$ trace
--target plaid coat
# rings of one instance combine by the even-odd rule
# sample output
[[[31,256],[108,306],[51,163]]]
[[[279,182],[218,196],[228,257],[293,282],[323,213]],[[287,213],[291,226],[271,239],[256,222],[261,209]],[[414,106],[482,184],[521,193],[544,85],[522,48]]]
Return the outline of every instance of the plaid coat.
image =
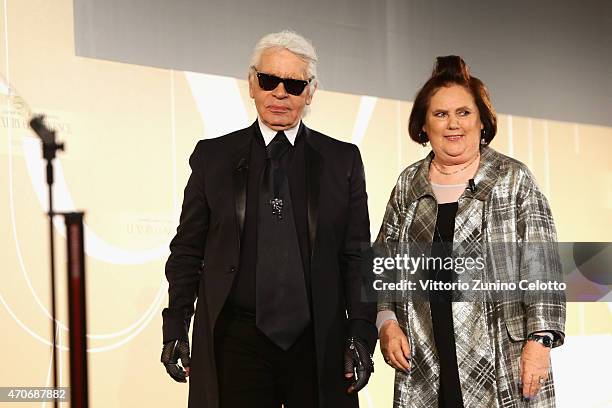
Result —
[[[535,269],[543,270],[560,281],[560,264],[557,252],[530,253],[501,251],[490,244],[501,243],[552,242],[556,240],[555,226],[547,200],[539,190],[532,175],[525,165],[488,147],[483,147],[478,171],[475,177],[476,192],[467,189],[460,198],[455,223],[453,252],[457,249],[480,253],[486,260],[482,278],[486,281],[519,281]],[[514,299],[485,302],[453,302],[452,309],[460,383],[465,407],[497,407],[506,408],[529,407],[555,407],[555,397],[552,373],[535,398],[528,403],[522,401],[518,385],[520,379],[519,362],[523,344],[530,333],[546,330],[556,332],[554,347],[560,346],[564,342],[565,298],[562,294],[542,300]],[[429,302],[413,299],[410,291],[403,291],[399,299],[385,292],[379,295],[378,310],[393,310],[410,343],[412,354],[412,372],[408,375],[396,370],[394,401],[394,407],[436,407],[439,379],[439,364],[433,336]],[[426,158],[406,168],[400,176],[389,200],[376,243],[431,243],[437,216],[437,205],[428,177],[429,166],[433,156],[432,151]]]

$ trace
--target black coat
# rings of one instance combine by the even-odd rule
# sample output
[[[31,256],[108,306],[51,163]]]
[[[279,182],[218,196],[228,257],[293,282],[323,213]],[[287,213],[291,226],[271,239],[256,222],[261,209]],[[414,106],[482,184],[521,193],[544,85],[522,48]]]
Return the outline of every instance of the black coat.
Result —
[[[218,390],[214,353],[214,330],[217,319],[231,289],[239,264],[241,235],[245,221],[249,155],[258,127],[256,122],[249,127],[218,138],[199,141],[190,159],[192,173],[187,184],[177,233],[170,245],[171,254],[166,265],[166,274],[169,284],[169,307],[163,310],[163,340],[188,339],[188,331],[196,300],[191,359],[189,407],[218,407]],[[362,245],[370,241],[368,210],[363,165],[358,148],[354,145],[336,140],[308,128],[302,124],[300,129],[305,143],[307,218],[310,253],[310,269],[305,271],[311,297],[311,311],[314,330],[320,407],[357,407],[356,395],[347,396],[343,365],[343,354],[347,337],[354,336],[363,339],[373,352],[377,336],[375,325],[376,304],[362,302]]]

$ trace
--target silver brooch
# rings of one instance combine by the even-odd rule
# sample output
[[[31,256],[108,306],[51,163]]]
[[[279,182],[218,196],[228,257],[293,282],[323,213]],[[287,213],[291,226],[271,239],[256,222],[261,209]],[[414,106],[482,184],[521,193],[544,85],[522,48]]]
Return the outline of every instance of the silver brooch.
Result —
[[[277,216],[278,219],[281,220],[283,219],[282,209],[283,207],[283,200],[279,198],[275,198],[270,200],[270,204],[272,207],[272,214]]]

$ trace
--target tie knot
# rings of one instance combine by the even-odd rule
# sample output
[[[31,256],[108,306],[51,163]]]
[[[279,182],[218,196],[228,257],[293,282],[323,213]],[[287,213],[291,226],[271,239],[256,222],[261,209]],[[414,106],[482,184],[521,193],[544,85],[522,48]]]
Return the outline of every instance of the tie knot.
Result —
[[[291,145],[284,132],[280,130],[275,136],[267,147],[268,157],[275,160],[280,158],[288,149]]]

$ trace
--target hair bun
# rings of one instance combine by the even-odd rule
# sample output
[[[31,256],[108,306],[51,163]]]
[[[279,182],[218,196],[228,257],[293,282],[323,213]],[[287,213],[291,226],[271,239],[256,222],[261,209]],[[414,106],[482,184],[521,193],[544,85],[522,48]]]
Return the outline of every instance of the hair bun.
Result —
[[[447,56],[440,56],[436,58],[436,62],[432,73],[432,77],[442,77],[447,78],[450,80],[456,80],[469,82],[470,76],[468,67],[461,57],[453,55]]]

